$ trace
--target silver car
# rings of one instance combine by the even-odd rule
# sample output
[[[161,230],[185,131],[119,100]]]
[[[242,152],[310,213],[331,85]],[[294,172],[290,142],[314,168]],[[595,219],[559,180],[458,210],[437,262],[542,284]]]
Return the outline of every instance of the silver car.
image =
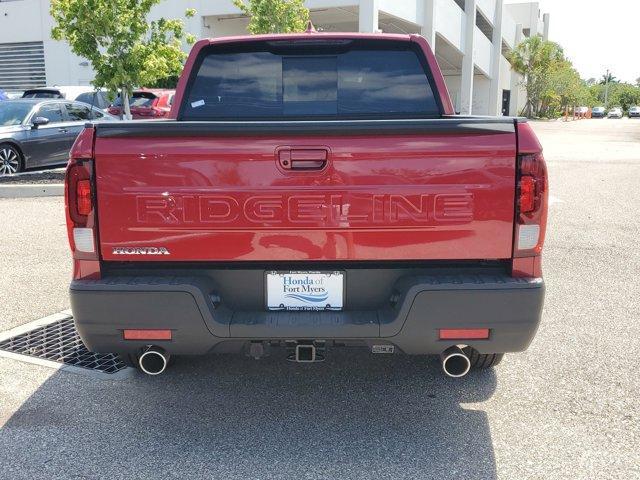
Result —
[[[610,109],[607,116],[611,119],[611,118],[620,119],[623,117],[623,112],[622,108],[618,107],[615,107]]]
[[[117,121],[117,118],[87,104],[63,100],[48,100],[40,98],[17,99],[0,102],[0,175],[10,175],[28,169],[66,164],[69,151],[77,136],[87,121]]]

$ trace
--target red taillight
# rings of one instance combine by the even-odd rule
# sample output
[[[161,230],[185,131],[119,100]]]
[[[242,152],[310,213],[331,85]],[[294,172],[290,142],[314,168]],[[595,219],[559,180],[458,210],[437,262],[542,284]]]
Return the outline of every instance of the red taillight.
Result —
[[[519,211],[522,213],[529,213],[533,211],[535,207],[535,179],[531,176],[525,175],[521,177],[519,187],[520,191],[519,202]]]
[[[92,195],[91,180],[79,180],[76,185],[76,206],[78,214],[83,216],[87,216],[91,213],[92,209]]]
[[[96,220],[94,204],[95,197],[93,189],[93,161],[95,128],[90,127],[84,129],[77,138],[71,150],[65,181],[65,202],[69,240],[74,260],[74,278],[100,278],[100,273],[96,236]]]
[[[439,340],[460,340],[483,339],[489,339],[489,329],[439,329]]]
[[[85,227],[93,210],[92,180],[93,168],[93,158],[94,140],[95,128],[85,128],[78,136],[71,149],[69,162],[67,167],[65,183],[66,193],[66,205],[70,222],[70,227]]]
[[[542,154],[542,149],[529,123],[518,123],[518,143],[519,149],[517,161],[517,188],[513,254],[513,275],[518,276],[537,277],[541,276],[540,260],[546,229],[548,194],[548,183],[546,163]]]
[[[72,159],[69,163],[66,174],[66,201],[69,218],[73,227],[83,227],[87,226],[88,218],[92,211],[91,175],[92,171],[92,162],[83,160],[76,161]]]
[[[540,255],[544,239],[547,211],[547,197],[548,197],[546,164],[541,153],[527,155],[520,155],[518,159],[518,192],[514,254],[515,258]]]

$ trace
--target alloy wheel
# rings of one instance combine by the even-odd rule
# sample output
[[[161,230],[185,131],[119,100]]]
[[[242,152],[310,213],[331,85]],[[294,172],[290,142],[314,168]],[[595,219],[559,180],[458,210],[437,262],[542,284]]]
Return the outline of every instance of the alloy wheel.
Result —
[[[20,165],[20,160],[17,152],[13,148],[9,147],[0,147],[0,175],[11,175],[17,173],[19,169]]]

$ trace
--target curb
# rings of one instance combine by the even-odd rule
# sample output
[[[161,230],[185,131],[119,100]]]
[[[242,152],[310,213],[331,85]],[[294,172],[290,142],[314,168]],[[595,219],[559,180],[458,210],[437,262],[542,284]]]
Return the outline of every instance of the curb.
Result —
[[[0,184],[0,198],[24,198],[39,197],[64,196],[64,184],[14,184],[4,185]]]

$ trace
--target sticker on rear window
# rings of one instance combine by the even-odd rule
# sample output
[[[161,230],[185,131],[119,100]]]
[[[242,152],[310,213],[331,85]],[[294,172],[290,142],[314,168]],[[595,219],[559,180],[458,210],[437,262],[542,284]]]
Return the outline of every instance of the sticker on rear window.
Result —
[[[203,100],[199,100],[197,101],[191,102],[191,107],[193,108],[197,108],[205,105],[205,101]]]

